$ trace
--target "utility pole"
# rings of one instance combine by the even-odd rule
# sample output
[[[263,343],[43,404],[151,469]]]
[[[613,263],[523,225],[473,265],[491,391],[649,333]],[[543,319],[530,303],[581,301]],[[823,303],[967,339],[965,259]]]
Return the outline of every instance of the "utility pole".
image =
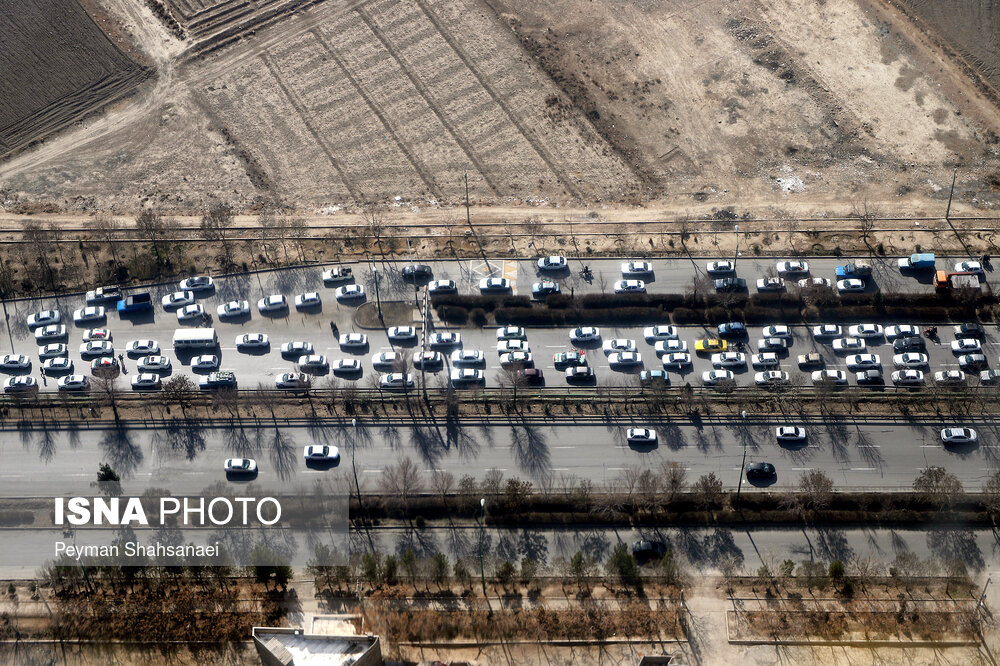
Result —
[[[953,172],[953,179],[952,183],[947,204],[945,216],[945,220],[950,223],[950,209],[952,202],[955,186],[957,178],[957,167]]]
[[[377,305],[377,311],[380,322],[384,325],[383,313],[381,308],[379,284],[379,277],[377,267],[373,261],[371,265],[372,268],[373,278],[375,289]]]
[[[351,423],[353,427],[355,437],[351,444],[352,466],[359,506],[359,512],[365,531],[366,536],[369,543],[370,552],[374,555],[375,551],[374,544],[368,528],[362,501],[355,459],[355,453],[359,438],[358,435],[358,423],[356,418],[352,418]]]
[[[488,273],[492,276],[492,269],[477,233],[471,222],[470,203],[469,194],[468,175],[466,171],[465,176],[465,204],[467,215],[467,223],[476,241],[487,268]]]
[[[479,555],[481,567],[481,578],[483,594],[488,600],[487,589],[485,583],[484,552],[485,521],[486,513],[486,502],[485,498],[481,498],[480,503],[482,510],[482,515],[480,536],[479,545]]]
[[[734,253],[734,257],[733,266],[735,272],[736,265],[739,254],[739,239],[740,241],[739,232],[739,224],[734,225],[734,229],[736,237],[736,245]]]

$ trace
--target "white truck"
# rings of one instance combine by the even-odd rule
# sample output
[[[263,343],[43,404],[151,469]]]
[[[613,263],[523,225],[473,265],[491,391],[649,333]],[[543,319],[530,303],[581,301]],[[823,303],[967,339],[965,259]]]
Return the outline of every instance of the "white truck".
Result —
[[[175,351],[213,349],[218,346],[218,339],[214,328],[193,328],[191,329],[176,329],[173,338],[173,347]]]

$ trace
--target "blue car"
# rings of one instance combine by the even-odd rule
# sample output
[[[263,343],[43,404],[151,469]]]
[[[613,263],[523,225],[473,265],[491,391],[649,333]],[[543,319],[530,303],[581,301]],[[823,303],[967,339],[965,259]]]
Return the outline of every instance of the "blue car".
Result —
[[[718,336],[724,338],[733,338],[744,337],[748,334],[745,325],[740,322],[729,322],[718,325]]]

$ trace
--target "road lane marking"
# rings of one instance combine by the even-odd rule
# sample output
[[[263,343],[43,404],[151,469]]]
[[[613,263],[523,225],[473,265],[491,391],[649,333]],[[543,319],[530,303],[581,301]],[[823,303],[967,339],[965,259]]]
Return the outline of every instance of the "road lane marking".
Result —
[[[870,468],[850,468],[850,471],[877,471],[873,468],[869,467]]]

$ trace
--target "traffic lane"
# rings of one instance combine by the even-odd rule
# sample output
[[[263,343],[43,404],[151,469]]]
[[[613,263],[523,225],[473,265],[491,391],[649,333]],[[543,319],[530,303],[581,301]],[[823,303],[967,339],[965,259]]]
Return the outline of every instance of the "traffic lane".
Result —
[[[315,428],[263,427],[204,428],[192,425],[152,430],[138,429],[21,431],[19,443],[8,438],[0,450],[4,471],[0,473],[6,496],[56,496],[92,493],[98,462],[109,462],[122,476],[126,493],[140,493],[149,488],[165,488],[176,495],[198,493],[218,482],[230,487],[249,486],[260,492],[308,492],[318,480],[343,489],[352,486],[355,468],[363,488],[378,489],[384,471],[405,456],[417,464],[427,491],[433,471],[448,471],[458,480],[466,474],[481,480],[490,469],[558,488],[569,479],[588,479],[602,488],[643,468],[660,473],[664,463],[675,462],[687,471],[688,482],[714,472],[728,489],[738,486],[745,447],[747,462],[771,462],[778,470],[773,483],[758,486],[744,481],[744,492],[796,487],[803,472],[815,469],[827,473],[839,489],[861,488],[908,489],[922,468],[941,465],[958,476],[968,491],[979,489],[1000,466],[1000,424],[965,419],[921,425],[858,424],[840,420],[804,424],[808,436],[804,445],[779,445],[774,436],[776,426],[800,424],[792,413],[786,419],[771,417],[719,425],[643,418],[611,425],[535,425],[512,420],[509,424],[484,426],[446,423],[388,426],[323,425]],[[327,469],[307,468],[302,456],[304,446],[320,443],[340,447],[341,463]],[[970,426],[980,433],[980,444],[970,447],[943,447],[939,439],[941,427]],[[229,457],[254,457],[260,470],[256,477],[226,477],[222,463]],[[657,446],[629,444],[624,433],[628,427],[651,427],[660,434]]]

